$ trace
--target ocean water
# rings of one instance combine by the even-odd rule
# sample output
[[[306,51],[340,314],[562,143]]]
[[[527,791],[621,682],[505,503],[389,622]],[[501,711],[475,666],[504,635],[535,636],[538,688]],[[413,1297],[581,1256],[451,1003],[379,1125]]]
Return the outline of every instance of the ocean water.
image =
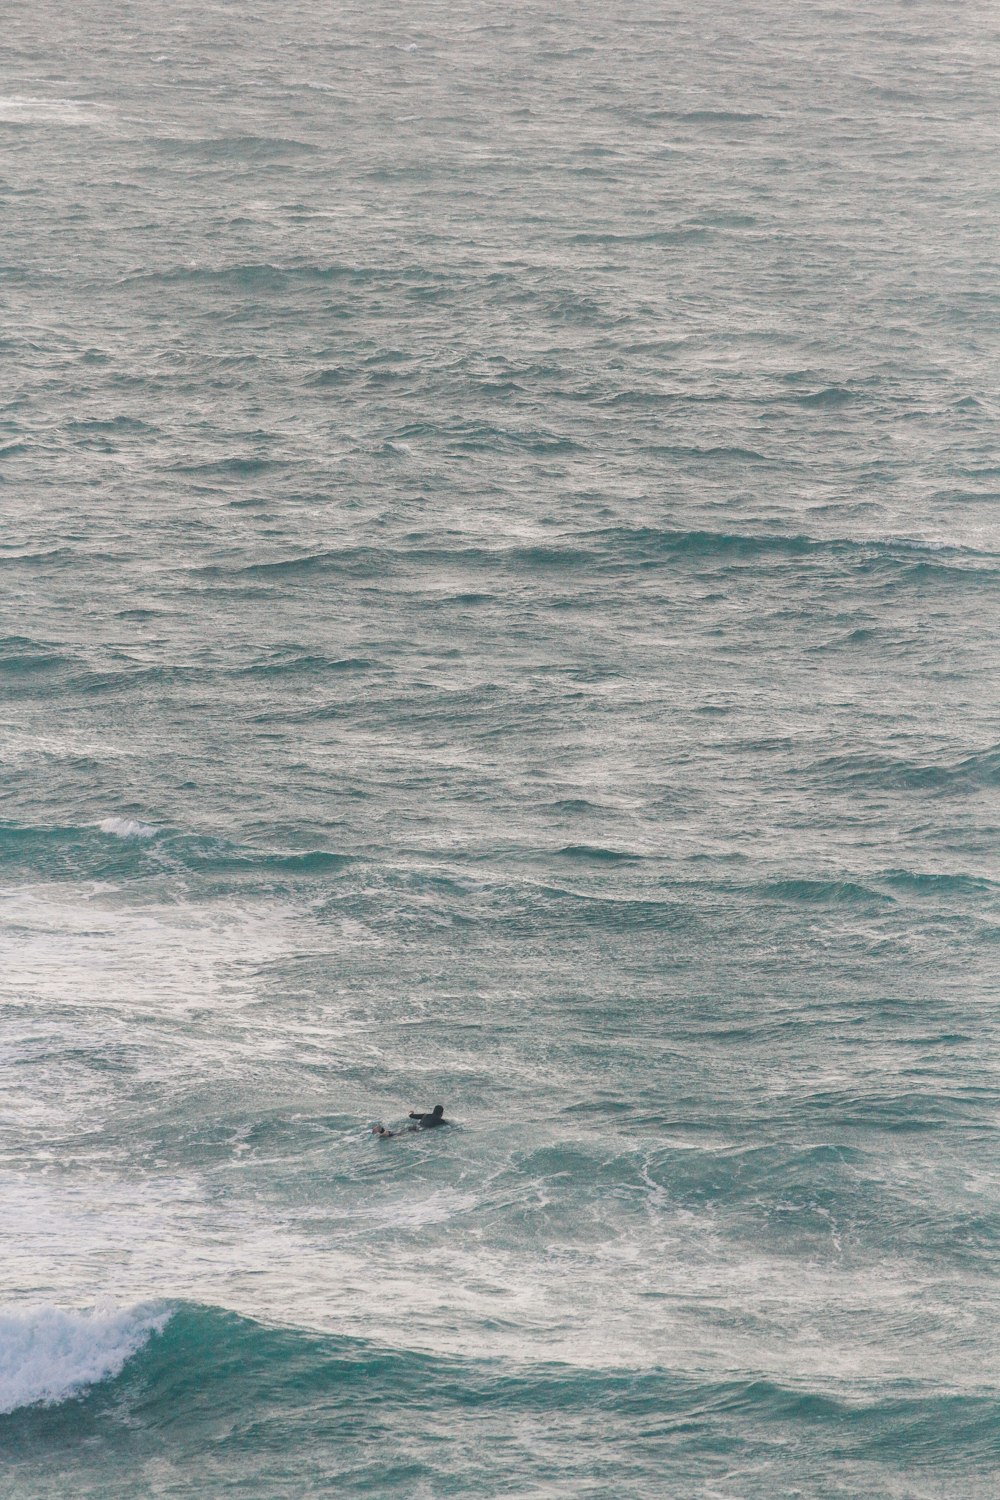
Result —
[[[0,39],[0,764],[0,1466],[12,1500],[345,1496],[960,1500],[993,1495],[1000,1461],[1000,861],[999,13],[983,0],[496,4],[9,0]],[[454,1127],[380,1142],[368,1130],[441,1100]]]

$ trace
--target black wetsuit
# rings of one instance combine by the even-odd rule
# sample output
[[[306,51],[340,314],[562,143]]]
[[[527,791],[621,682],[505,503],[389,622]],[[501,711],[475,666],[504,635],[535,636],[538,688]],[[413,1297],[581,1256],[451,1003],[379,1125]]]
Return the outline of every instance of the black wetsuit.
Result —
[[[443,1116],[430,1113],[420,1114],[416,1112],[411,1112],[409,1118],[417,1121],[420,1128],[430,1128],[450,1124]]]

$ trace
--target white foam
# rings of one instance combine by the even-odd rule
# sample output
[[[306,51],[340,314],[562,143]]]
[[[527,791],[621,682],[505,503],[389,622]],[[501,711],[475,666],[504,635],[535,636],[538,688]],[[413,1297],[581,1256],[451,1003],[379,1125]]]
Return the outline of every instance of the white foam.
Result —
[[[51,1005],[73,1030],[83,1024],[105,1026],[121,1040],[155,1017],[154,1033],[143,1034],[141,1051],[151,1056],[154,1069],[164,1067],[155,1030],[168,1010],[178,1021],[191,1011],[218,1004],[240,1008],[258,997],[260,965],[288,952],[302,939],[285,905],[259,901],[249,910],[225,900],[198,904],[178,901],[136,902],[133,892],[94,882],[0,888],[0,1004],[43,1015]],[[186,1031],[171,1044],[187,1052],[190,1040]],[[254,1047],[258,1046],[261,1021],[250,1024]],[[173,868],[161,858],[161,866],[170,874]],[[65,1006],[77,1013],[70,1023]],[[46,1078],[55,1087],[55,1073]]]
[[[42,735],[12,728],[5,728],[0,754],[0,763],[16,767],[24,765],[36,766],[40,757],[62,760],[72,757],[83,757],[101,760],[119,760],[131,755],[131,751],[90,735],[72,732],[55,735]]]
[[[110,817],[103,820],[97,825],[101,831],[123,839],[147,839],[153,837],[157,831],[155,827],[138,821],[121,817]]]
[[[161,1331],[171,1316],[170,1310],[139,1306],[124,1310],[69,1311],[47,1306],[0,1314],[0,1414],[8,1414],[18,1408],[38,1404],[52,1405],[79,1395],[90,1386],[117,1375],[128,1360],[146,1344],[153,1333]]]
[[[34,121],[49,121],[57,123],[72,124],[88,123],[99,117],[101,106],[93,101],[73,98],[14,95],[0,97],[0,120],[11,122]]]

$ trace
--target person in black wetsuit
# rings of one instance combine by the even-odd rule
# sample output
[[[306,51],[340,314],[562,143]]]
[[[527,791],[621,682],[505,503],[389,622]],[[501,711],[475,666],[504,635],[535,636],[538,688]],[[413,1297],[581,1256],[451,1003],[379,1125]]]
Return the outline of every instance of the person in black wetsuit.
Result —
[[[444,1119],[444,1107],[440,1104],[436,1104],[431,1113],[409,1112],[409,1118],[418,1121],[418,1128],[425,1129],[452,1123]]]
[[[410,1112],[408,1117],[418,1123],[407,1127],[403,1130],[397,1131],[388,1130],[382,1125],[374,1125],[372,1133],[383,1138],[389,1138],[404,1133],[415,1133],[420,1130],[450,1124],[444,1117],[444,1107],[440,1104],[436,1104],[431,1113]]]

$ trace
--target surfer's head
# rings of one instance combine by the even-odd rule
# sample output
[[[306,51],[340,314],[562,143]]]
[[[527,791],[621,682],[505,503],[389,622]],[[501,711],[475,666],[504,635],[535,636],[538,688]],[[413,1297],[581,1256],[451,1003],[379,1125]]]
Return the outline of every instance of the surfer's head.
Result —
[[[435,1118],[442,1118],[444,1111],[444,1106],[441,1104],[436,1104],[433,1109],[432,1113]]]

